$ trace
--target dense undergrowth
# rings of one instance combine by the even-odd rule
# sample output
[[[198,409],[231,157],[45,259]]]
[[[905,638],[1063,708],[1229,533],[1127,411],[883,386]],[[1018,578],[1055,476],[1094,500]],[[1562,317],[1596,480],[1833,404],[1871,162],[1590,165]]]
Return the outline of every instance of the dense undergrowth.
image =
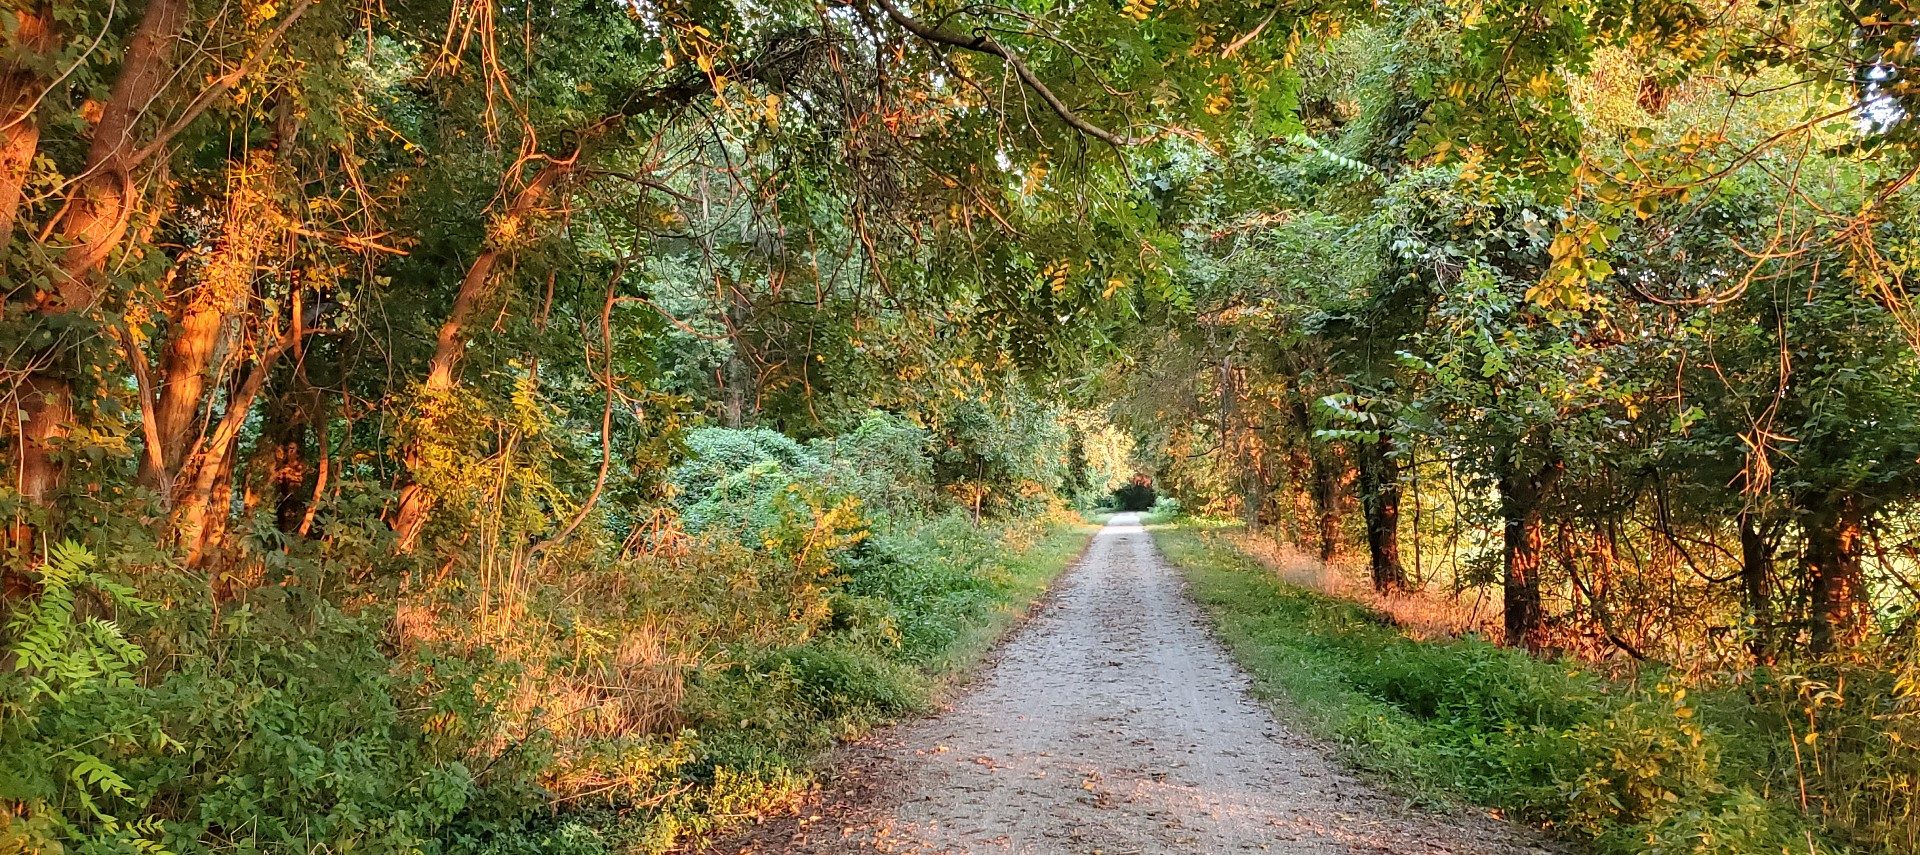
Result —
[[[1272,672],[1368,714],[1328,719],[1382,766],[1622,849],[1920,849],[1920,674],[1920,304],[1907,276],[1920,258],[1920,99],[1906,66],[1920,33],[1911,3],[1203,3],[431,2],[18,0],[0,18],[0,659],[0,852],[514,852],[652,848],[790,797],[819,745],[917,705],[1072,548],[1059,509],[1122,488],[1121,509],[1171,493],[1193,511],[1284,528],[1323,559],[1365,542],[1373,589],[1500,588],[1503,642],[1542,656],[1688,663],[1623,684],[1468,641],[1415,646],[1340,604],[1217,578],[1213,591],[1244,649],[1273,649]],[[1031,544],[1032,568],[999,560]]]
[[[70,542],[54,550],[41,575],[41,593],[5,629],[9,667],[0,678],[0,805],[0,852],[397,852],[560,853],[653,852],[786,804],[802,791],[820,751],[877,723],[924,709],[947,677],[968,667],[1084,546],[1090,529],[1042,489],[981,520],[936,490],[927,433],[899,418],[874,415],[845,435],[804,444],[769,430],[700,429],[687,434],[685,461],[672,471],[671,523],[650,529],[644,548],[563,554],[422,580],[354,570],[345,556],[305,555],[256,586],[208,597],[206,577],[97,554]]]
[[[457,849],[494,853],[661,852],[696,837],[780,808],[802,793],[820,752],[876,724],[925,710],[944,683],[978,659],[1084,547],[1090,530],[1065,517],[976,528],[962,514],[949,514],[873,538],[871,546],[848,556],[847,578],[829,595],[818,631],[802,640],[783,642],[747,640],[724,644],[689,677],[681,713],[684,728],[646,740],[615,740],[579,759],[597,786],[572,784],[574,809],[541,821],[533,828],[487,824],[475,839],[459,839]]]
[[[1916,763],[1911,712],[1900,705],[1894,677],[1859,668],[1695,674],[1654,664],[1615,678],[1566,661],[1546,661],[1472,637],[1424,641],[1408,638],[1377,611],[1289,584],[1201,524],[1156,527],[1156,543],[1191,579],[1194,592],[1263,695],[1285,699],[1280,712],[1318,736],[1338,741],[1351,762],[1415,798],[1438,803],[1467,802],[1498,808],[1608,853],[1772,853],[1913,851]]]

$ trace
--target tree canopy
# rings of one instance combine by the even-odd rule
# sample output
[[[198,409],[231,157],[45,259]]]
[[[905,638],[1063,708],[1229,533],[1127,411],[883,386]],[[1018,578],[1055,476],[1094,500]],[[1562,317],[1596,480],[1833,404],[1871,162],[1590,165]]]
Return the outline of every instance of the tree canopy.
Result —
[[[1917,12],[1906,2],[1247,2],[654,2],[15,0],[0,21],[0,268],[3,272],[5,599],[16,681],[0,702],[55,732],[46,698],[195,685],[121,636],[216,671],[241,658],[237,615],[266,614],[381,679],[382,698],[430,698],[379,708],[406,745],[385,772],[462,793],[539,727],[532,709],[486,708],[492,662],[538,673],[563,645],[515,647],[534,614],[551,639],[639,638],[665,600],[724,625],[688,554],[728,573],[799,639],[860,624],[859,603],[921,596],[920,582],[846,569],[904,566],[909,523],[953,510],[975,527],[1152,483],[1191,510],[1278,532],[1329,559],[1354,551],[1381,592],[1498,590],[1504,644],[1590,660],[1864,667],[1903,711],[1910,704],[1920,500],[1920,304],[1903,283],[1920,245],[1920,130],[1911,119]],[[161,749],[181,736],[135,713],[126,699],[113,751],[7,761],[76,787],[0,788],[0,819],[47,839],[217,848],[246,836],[186,795],[144,785],[197,762]],[[444,843],[477,804],[452,797],[406,834]],[[885,625],[933,653],[937,614],[904,611]],[[1837,835],[1868,845],[1894,840],[1876,818],[1840,817]],[[580,683],[639,654],[616,645],[575,662]],[[352,718],[338,710],[288,727],[311,736]],[[605,586],[608,613],[588,616],[577,597]],[[344,680],[301,653],[288,672]],[[346,841],[347,821],[301,834]]]

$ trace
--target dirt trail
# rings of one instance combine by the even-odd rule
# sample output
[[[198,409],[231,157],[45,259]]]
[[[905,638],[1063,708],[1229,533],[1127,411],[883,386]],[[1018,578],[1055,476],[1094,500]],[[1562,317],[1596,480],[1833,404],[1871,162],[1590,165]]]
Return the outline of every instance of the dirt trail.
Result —
[[[1290,733],[1245,692],[1249,681],[1206,630],[1178,575],[1161,559],[1135,515],[1118,515],[1096,537],[1086,557],[1067,573],[1051,602],[1006,645],[993,669],[943,715],[893,729],[850,749],[834,782],[798,817],[772,822],[709,852],[830,853],[853,851],[984,853],[1400,853],[1536,853],[1524,832],[1486,818],[1423,815],[1340,772],[1321,746]]]

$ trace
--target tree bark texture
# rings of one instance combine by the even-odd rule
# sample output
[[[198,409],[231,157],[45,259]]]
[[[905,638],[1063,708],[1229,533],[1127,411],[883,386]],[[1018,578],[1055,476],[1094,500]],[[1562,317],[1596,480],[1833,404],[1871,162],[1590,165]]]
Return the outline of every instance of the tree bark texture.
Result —
[[[1394,440],[1384,434],[1362,447],[1360,469],[1362,500],[1369,553],[1370,574],[1375,590],[1380,592],[1403,591],[1408,588],[1408,578],[1401,560],[1398,538],[1399,510],[1402,491],[1399,479],[1399,466],[1392,456]]]
[[[1805,544],[1803,556],[1809,595],[1810,641],[1812,653],[1822,654],[1852,649],[1865,640],[1873,621],[1863,569],[1864,519],[1856,497],[1836,496],[1829,498],[1803,521]]]
[[[1512,459],[1518,455],[1510,451],[1503,462],[1498,486],[1503,527],[1503,593],[1505,644],[1524,648],[1537,653],[1547,649],[1546,626],[1542,595],[1541,572],[1543,563],[1541,503],[1563,469],[1563,464],[1556,460],[1538,464],[1525,463]]]

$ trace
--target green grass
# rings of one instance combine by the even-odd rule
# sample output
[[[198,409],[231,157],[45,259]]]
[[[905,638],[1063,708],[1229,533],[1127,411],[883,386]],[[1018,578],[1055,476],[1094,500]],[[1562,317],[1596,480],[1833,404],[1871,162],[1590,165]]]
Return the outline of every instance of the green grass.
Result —
[[[946,679],[967,674],[976,667],[1010,629],[1014,627],[1048,591],[1055,579],[1084,552],[1098,526],[1066,524],[1051,528],[1023,551],[1002,557],[998,562],[987,607],[966,617],[961,623],[953,641],[930,665],[929,672],[938,678]]]
[[[660,774],[660,787],[675,794],[650,810],[581,815],[490,850],[499,853],[665,852],[753,817],[783,810],[809,784],[829,748],[884,724],[927,711],[952,684],[972,671],[1084,549],[1096,527],[1062,522],[1037,530],[1026,524],[980,528],[952,515],[875,538],[848,557],[830,631],[793,644],[769,648],[741,646],[729,652],[733,665],[700,673],[690,688],[687,710],[695,741],[688,752]],[[583,846],[549,844],[561,832],[582,835]]]
[[[1651,671],[1636,681],[1610,681],[1575,665],[1542,661],[1474,639],[1434,642],[1411,641],[1363,606],[1284,584],[1269,569],[1195,528],[1163,524],[1152,529],[1159,548],[1190,579],[1192,591],[1221,637],[1284,722],[1336,744],[1343,759],[1390,789],[1428,805],[1469,803],[1499,809],[1605,852],[1795,853],[1844,851],[1818,841],[1811,820],[1765,790],[1776,753],[1752,706],[1733,690],[1689,695]]]

